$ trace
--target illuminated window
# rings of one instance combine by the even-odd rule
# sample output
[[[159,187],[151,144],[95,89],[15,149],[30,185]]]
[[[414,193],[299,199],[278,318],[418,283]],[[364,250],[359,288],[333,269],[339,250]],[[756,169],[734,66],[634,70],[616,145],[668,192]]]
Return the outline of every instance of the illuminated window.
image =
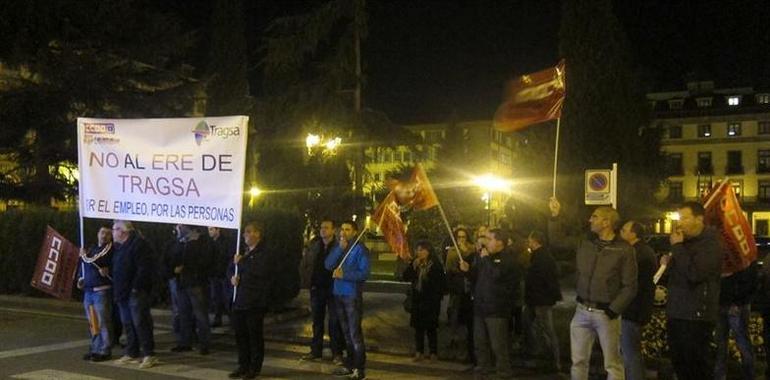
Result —
[[[727,100],[728,100],[728,105],[731,106],[736,106],[740,105],[741,97],[739,96],[729,96]]]
[[[756,103],[759,104],[770,104],[770,94],[764,93],[762,94],[757,94],[756,97]]]
[[[737,122],[730,122],[732,123],[728,123],[727,130],[727,135],[732,137],[733,136],[740,136],[741,134],[741,123]]]
[[[698,125],[698,137],[711,137],[711,125],[709,124],[701,124],[703,125]]]

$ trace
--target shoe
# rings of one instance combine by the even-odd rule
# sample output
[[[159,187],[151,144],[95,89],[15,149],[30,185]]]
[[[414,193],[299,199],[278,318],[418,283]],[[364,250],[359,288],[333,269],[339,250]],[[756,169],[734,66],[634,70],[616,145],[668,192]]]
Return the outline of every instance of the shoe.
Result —
[[[341,355],[336,355],[332,358],[332,362],[334,365],[341,366],[344,364],[343,356]]]
[[[83,355],[82,359],[86,361],[88,361],[92,359],[93,354],[89,352],[89,353]]]
[[[418,362],[422,361],[423,357],[424,356],[420,353],[415,353],[414,357],[412,359],[413,362]]]
[[[255,379],[259,376],[259,372],[253,371],[247,371],[246,374],[243,375],[242,379],[246,380],[250,380]]]
[[[175,353],[184,352],[192,351],[192,347],[188,346],[179,346],[179,345],[170,349],[171,352],[177,352]]]
[[[92,355],[91,356],[91,361],[94,362],[102,362],[107,361],[112,359],[112,356],[108,354],[104,355],[100,354],[94,354]]]
[[[343,366],[334,369],[331,374],[334,376],[341,377],[345,377],[349,376],[355,372]]]
[[[359,369],[354,369],[352,374],[351,374],[347,377],[352,380],[364,380],[367,378],[366,377],[363,371],[359,371]]]
[[[126,355],[125,355],[115,361],[116,364],[124,365],[129,364],[136,364],[140,363],[140,362],[139,358],[133,357]]]
[[[147,356],[145,357],[144,357],[140,365],[139,366],[140,369],[147,369],[153,367],[158,364],[158,361],[156,357],[152,356]]]
[[[323,357],[319,355],[314,355],[313,353],[309,353],[304,355],[303,354],[300,358],[300,361],[314,361],[319,360]]]
[[[243,377],[246,373],[247,372],[246,370],[242,368],[239,368],[237,369],[229,374],[228,373],[228,378],[233,379],[239,379]]]

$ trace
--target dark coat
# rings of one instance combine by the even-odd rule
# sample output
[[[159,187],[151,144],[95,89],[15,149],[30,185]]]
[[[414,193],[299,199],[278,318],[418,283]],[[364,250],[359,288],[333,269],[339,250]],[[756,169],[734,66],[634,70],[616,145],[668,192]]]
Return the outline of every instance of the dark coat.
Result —
[[[685,239],[683,243],[676,244],[671,247],[672,255],[669,269],[667,314],[669,318],[688,320],[716,321],[718,314],[721,269],[724,251],[723,246],[717,231],[713,227],[707,226],[700,235]]]
[[[154,269],[153,258],[154,253],[150,245],[133,230],[126,241],[122,244],[114,243],[114,247],[112,265],[112,271],[114,298],[117,301],[122,301],[128,299],[133,290],[149,292],[152,288],[153,274]]]
[[[301,287],[309,289],[311,288],[329,290],[333,285],[332,271],[325,268],[325,261],[330,252],[337,246],[337,240],[333,238],[328,245],[324,244],[323,239],[317,238],[310,242],[301,261],[300,265]]]
[[[216,240],[212,239],[211,241],[216,251],[215,268],[212,277],[219,278],[225,278],[227,275],[228,268],[233,259],[236,249],[236,243],[233,239],[226,237],[224,233],[220,231],[220,235]]]
[[[437,328],[439,315],[441,308],[441,304],[446,285],[446,277],[440,259],[432,255],[430,259],[432,264],[422,284],[422,291],[417,290],[419,271],[414,268],[413,261],[406,269],[403,274],[404,280],[411,281],[412,293],[412,302],[410,324],[413,327],[428,329]]]
[[[233,304],[233,309],[238,310],[261,308],[267,307],[274,281],[275,261],[262,240],[254,249],[245,253],[238,265],[238,273],[240,279],[235,300]],[[231,278],[235,271],[235,265],[231,264],[229,272]]]
[[[654,300],[655,286],[653,279],[657,267],[655,254],[652,248],[643,241],[640,241],[633,245],[637,263],[637,274],[638,284],[636,296],[628,306],[622,315],[623,319],[643,324],[650,320],[652,313]]]
[[[721,279],[720,300],[720,306],[741,306],[749,304],[753,301],[754,294],[757,287],[758,276],[757,263],[752,263],[749,267],[741,271],[732,274]]]
[[[513,309],[516,291],[515,287],[520,283],[523,270],[514,254],[507,248],[502,252],[484,257],[478,256],[471,265],[470,277],[474,285],[473,299],[474,303],[474,315],[482,317],[509,318]]]
[[[550,250],[545,247],[541,247],[531,253],[530,265],[527,271],[525,285],[525,301],[528,306],[552,306],[562,299],[562,295],[560,289],[556,262],[551,254]]]
[[[180,288],[189,288],[207,286],[211,277],[215,276],[218,265],[217,260],[217,251],[211,240],[205,237],[201,236],[194,240],[179,240],[171,247],[171,251],[167,258],[166,266],[168,271],[177,279],[177,286]],[[182,272],[178,274],[174,274],[174,268],[179,265],[183,266]]]

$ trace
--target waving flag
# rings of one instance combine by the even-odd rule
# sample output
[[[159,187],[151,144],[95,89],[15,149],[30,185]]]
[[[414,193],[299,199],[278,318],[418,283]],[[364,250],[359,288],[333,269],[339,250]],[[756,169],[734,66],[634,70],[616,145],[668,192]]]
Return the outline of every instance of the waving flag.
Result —
[[[36,268],[31,281],[31,286],[48,294],[61,299],[71,299],[73,280],[79,256],[78,252],[78,248],[50,226],[48,226],[46,232],[38,257]]]
[[[746,269],[751,263],[757,259],[757,250],[750,223],[742,210],[734,190],[728,180],[724,180],[704,198],[705,218],[706,224],[714,226],[719,230],[725,243],[726,251],[724,258],[722,272],[726,274],[732,273]]]
[[[504,101],[497,110],[494,117],[494,125],[497,130],[508,132],[521,130],[531,125],[559,118],[566,93],[565,80],[565,65],[563,59],[557,66],[522,76],[509,82],[506,97]]]

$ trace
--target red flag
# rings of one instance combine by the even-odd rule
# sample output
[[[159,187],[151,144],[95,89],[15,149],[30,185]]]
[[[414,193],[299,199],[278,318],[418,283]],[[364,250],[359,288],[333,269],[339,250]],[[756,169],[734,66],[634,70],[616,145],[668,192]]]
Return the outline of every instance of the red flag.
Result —
[[[497,110],[494,117],[494,125],[496,129],[505,132],[517,131],[525,128],[533,124],[555,119],[560,117],[566,89],[564,76],[565,70],[565,63],[562,59],[557,66],[522,76],[509,82],[506,97],[504,101]]]
[[[406,260],[410,258],[410,252],[406,235],[406,228],[401,218],[400,209],[395,191],[393,189],[384,200],[380,204],[374,212],[373,218],[378,224],[383,234],[385,239],[399,257]]]
[[[46,233],[39,255],[36,268],[31,282],[31,286],[55,297],[62,299],[71,299],[72,291],[73,279],[79,256],[77,247],[48,225]]]
[[[427,175],[421,165],[417,164],[413,170],[410,180],[406,183],[396,182],[393,188],[396,194],[400,205],[416,210],[424,210],[438,205],[438,199],[428,179]]]
[[[719,230],[725,243],[726,251],[724,256],[722,272],[726,274],[744,270],[757,259],[757,250],[755,241],[749,221],[743,212],[733,188],[729,183],[723,181],[720,185],[711,191],[705,198],[705,220],[706,224],[714,226]]]

